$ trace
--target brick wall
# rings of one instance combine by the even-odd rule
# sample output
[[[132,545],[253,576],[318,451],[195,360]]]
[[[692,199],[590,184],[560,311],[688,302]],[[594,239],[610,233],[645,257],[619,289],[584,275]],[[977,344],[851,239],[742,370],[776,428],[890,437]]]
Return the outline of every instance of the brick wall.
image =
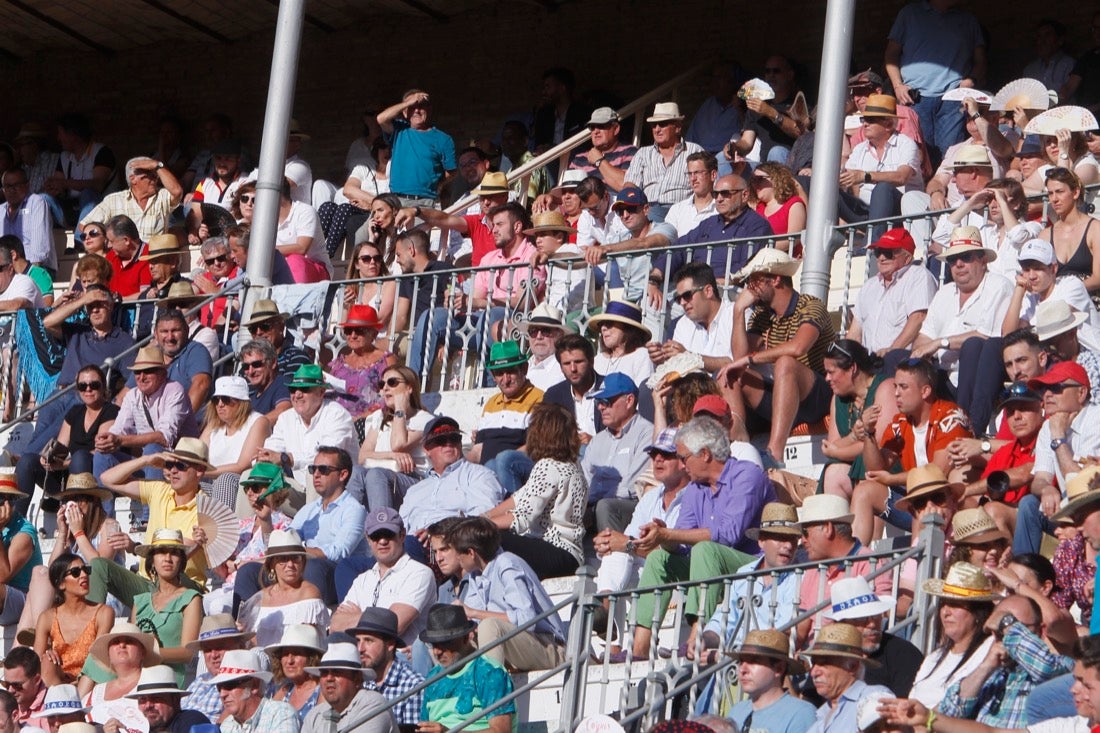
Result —
[[[294,114],[313,137],[302,152],[320,176],[340,177],[346,147],[358,132],[359,117],[366,103],[391,104],[408,86],[422,86],[432,93],[437,123],[461,144],[470,137],[494,134],[506,115],[527,109],[537,102],[542,69],[562,64],[576,71],[579,90],[607,90],[627,101],[711,55],[727,54],[756,69],[770,51],[784,52],[805,63],[816,85],[826,1],[790,0],[784,3],[752,3],[736,0],[585,0],[548,12],[533,3],[509,0],[441,22],[415,16],[381,16],[369,23],[330,34],[305,26]],[[101,140],[110,143],[122,158],[154,151],[157,117],[171,109],[196,126],[207,111],[226,111],[236,120],[239,134],[258,152],[273,33],[222,44],[134,48],[109,59],[90,52],[45,52],[18,62],[0,61],[0,92],[9,103],[0,107],[0,139],[10,139],[25,118],[49,122],[60,112],[76,108],[91,115]],[[991,32],[992,87],[1006,80],[1030,58],[1034,4],[1011,0],[972,0],[967,3]],[[897,0],[859,2],[852,68],[880,67],[885,35],[901,3]],[[1089,8],[1066,0],[1051,0],[1040,11],[1067,22],[1074,51],[1090,46]],[[702,81],[681,93],[682,108],[690,111],[706,92]]]

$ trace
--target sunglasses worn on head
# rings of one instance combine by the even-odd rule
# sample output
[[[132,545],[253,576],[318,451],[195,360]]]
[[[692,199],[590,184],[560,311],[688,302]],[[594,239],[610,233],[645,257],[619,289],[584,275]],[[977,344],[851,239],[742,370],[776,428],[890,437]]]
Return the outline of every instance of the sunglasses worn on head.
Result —
[[[89,565],[80,565],[82,566],[71,567],[65,571],[65,575],[72,578],[78,578],[82,575],[86,575],[90,577],[91,569]]]
[[[845,349],[837,342],[832,342],[827,349],[827,355],[831,356],[835,354],[839,354],[845,357],[850,361],[854,361],[854,356]]]
[[[95,381],[91,382],[78,382],[76,386],[79,391],[97,391],[101,389],[103,385],[101,381]]]

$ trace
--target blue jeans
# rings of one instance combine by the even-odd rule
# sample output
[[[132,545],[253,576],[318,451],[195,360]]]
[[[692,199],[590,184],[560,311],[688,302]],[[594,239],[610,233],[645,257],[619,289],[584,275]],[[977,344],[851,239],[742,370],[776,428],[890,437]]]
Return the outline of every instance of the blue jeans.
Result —
[[[965,133],[965,120],[960,111],[959,102],[944,102],[942,97],[922,95],[921,100],[912,106],[919,119],[921,131],[927,146],[933,167],[938,166],[948,148],[964,139]]]
[[[790,153],[790,148],[782,145],[773,145],[768,151],[766,158],[766,162],[772,162],[786,165],[786,163]]]
[[[534,464],[531,458],[525,453],[515,450],[506,450],[498,454],[483,465],[495,473],[499,482],[504,489],[507,496],[513,494],[517,489],[526,484]]]
[[[420,480],[418,476],[400,473],[386,468],[374,467],[365,469],[365,490],[368,503],[368,509],[373,509],[377,506],[376,502],[385,497],[390,502],[384,506],[399,507],[408,488]]]
[[[957,392],[957,403],[971,419],[971,426],[975,435],[986,434],[993,415],[993,408],[1004,382],[1004,364],[1002,354],[1002,339],[971,337],[964,342],[960,351]]]
[[[459,331],[467,326],[473,333],[469,338],[468,349],[481,357],[484,345],[491,341],[491,336],[485,323],[485,310],[465,315],[457,315],[445,308],[435,308],[422,314],[418,319],[409,353],[409,366],[419,377],[426,373],[430,375],[439,346],[444,343],[446,349],[460,349],[464,343]],[[499,305],[488,309],[490,326],[505,317],[505,309]],[[483,383],[489,387],[491,378],[486,370]]]
[[[1036,495],[1028,493],[1018,501],[1015,532],[1012,544],[1012,552],[1014,556],[1040,552],[1044,532],[1052,534],[1055,528],[1054,523],[1041,512],[1040,505],[1040,498]]]
[[[911,514],[895,507],[896,501],[902,497],[902,493],[891,488],[888,495],[886,508],[880,516],[885,521],[893,526],[907,531],[912,528],[913,518]]]
[[[1077,715],[1076,709],[1070,689],[1074,682],[1073,674],[1065,674],[1042,683],[1034,687],[1028,696],[1026,707],[1026,721],[1030,726],[1046,720],[1061,717],[1072,717]]]

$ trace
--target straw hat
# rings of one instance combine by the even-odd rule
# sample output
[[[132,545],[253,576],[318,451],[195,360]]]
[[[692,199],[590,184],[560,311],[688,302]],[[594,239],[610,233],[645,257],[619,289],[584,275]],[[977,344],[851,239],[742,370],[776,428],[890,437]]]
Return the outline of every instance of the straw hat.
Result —
[[[157,305],[161,307],[177,305],[182,305],[186,303],[192,303],[201,300],[204,296],[195,293],[190,282],[182,280],[172,284],[169,288],[167,295],[157,301]]]
[[[567,234],[575,234],[578,230],[567,223],[563,215],[558,211],[546,211],[534,215],[532,219],[532,227],[522,232],[527,235],[536,235],[542,232],[561,232]]]
[[[106,668],[110,668],[108,650],[112,641],[121,638],[128,638],[137,641],[145,650],[142,666],[147,667],[160,664],[161,660],[154,636],[144,632],[136,625],[125,619],[116,619],[110,632],[98,637],[92,645],[89,654]]]
[[[953,515],[952,522],[952,544],[957,545],[978,545],[997,540],[1011,541],[1010,537],[998,527],[992,517],[983,508],[977,508],[960,510]]]
[[[170,528],[162,528],[155,531],[151,542],[147,544],[142,544],[135,547],[134,553],[141,557],[147,557],[156,551],[162,549],[176,549],[186,552],[186,547],[184,543],[182,530]]]
[[[861,576],[837,579],[829,589],[831,607],[824,612],[825,618],[839,621],[869,617],[885,613],[896,605],[896,601],[893,597],[876,595],[867,579]]]
[[[972,226],[959,226],[952,231],[949,246],[935,257],[945,262],[950,258],[968,252],[980,252],[987,263],[997,260],[997,251],[984,247],[979,228]]]
[[[754,540],[758,540],[760,534],[782,535],[800,538],[802,533],[798,523],[797,510],[791,505],[779,502],[769,502],[763,508],[759,527],[752,527],[745,530],[745,535]]]
[[[653,114],[645,120],[650,123],[665,121],[682,121],[686,118],[680,111],[678,104],[675,102],[663,102],[655,104]]]
[[[587,176],[583,170],[577,169],[572,169],[565,172],[560,183],[555,188],[551,189],[551,194],[559,196],[566,190],[575,190]]]
[[[178,239],[174,234],[166,233],[152,236],[147,243],[146,254],[139,257],[140,261],[149,261],[161,258],[176,257],[182,253]]]
[[[883,94],[872,94],[867,97],[867,101],[863,110],[859,115],[863,118],[897,118],[897,105],[896,98],[891,95]]]
[[[855,659],[869,666],[880,666],[878,662],[868,659],[863,652],[861,632],[852,625],[841,622],[825,626],[818,630],[815,640],[809,649],[802,653],[802,656],[812,658],[816,656],[827,657],[837,657]]]
[[[757,252],[749,262],[730,278],[734,281],[740,283],[746,280],[753,274],[766,274],[776,276],[793,277],[800,267],[800,261],[792,258],[786,253],[779,249],[770,247]]]
[[[178,439],[175,449],[162,453],[165,457],[181,461],[206,470],[211,470],[215,467],[208,462],[208,446],[198,438],[182,437]]]
[[[607,305],[602,313],[592,316],[587,325],[587,330],[598,333],[600,323],[606,322],[623,324],[644,331],[647,340],[652,339],[652,332],[643,322],[643,315],[642,310],[637,304],[624,300],[611,300]]]
[[[510,192],[506,174],[501,172],[493,172],[491,171],[486,173],[478,186],[470,192],[477,196],[491,196],[495,195],[506,194]]]
[[[1084,509],[1094,510],[1093,504],[1100,503],[1100,466],[1090,466],[1083,469],[1067,481],[1066,490],[1067,501],[1058,512],[1054,515],[1053,519],[1077,519],[1079,515],[1084,514]]]
[[[247,328],[274,318],[287,318],[288,314],[280,311],[278,307],[274,301],[269,299],[259,299],[253,306],[249,318],[243,325]]]
[[[966,602],[988,602],[1000,600],[1001,596],[995,593],[989,580],[981,569],[969,563],[956,561],[948,570],[945,579],[934,578],[923,581],[923,591],[937,597]]]
[[[955,169],[966,167],[987,167],[992,168],[993,164],[986,146],[982,145],[965,145],[958,150],[953,160],[951,167]]]
[[[1040,342],[1047,341],[1058,335],[1077,328],[1088,319],[1088,315],[1075,310],[1065,301],[1060,298],[1050,298],[1037,305],[1032,328]]]
[[[259,669],[256,654],[251,650],[242,649],[227,651],[223,657],[220,672],[208,682],[214,686],[228,682],[249,678],[254,678],[266,683],[272,681],[272,673]]]
[[[765,657],[787,662],[788,675],[804,671],[803,664],[789,655],[790,643],[788,634],[774,629],[757,629],[747,633],[741,646],[731,652],[726,652],[739,662],[743,656]]]
[[[851,524],[854,519],[848,500],[842,497],[828,494],[820,494],[807,497],[803,502],[802,506],[797,510],[800,528],[808,525],[829,522],[844,524]]]
[[[21,497],[27,497],[29,495],[19,490],[14,468],[0,468],[0,494]]]
[[[322,653],[326,651],[327,645],[318,628],[309,624],[293,624],[285,627],[278,642],[264,647],[265,651],[275,653],[282,649],[291,648],[303,648]]]
[[[275,530],[270,534],[267,548],[263,556],[264,560],[280,556],[306,555],[306,551],[300,535],[292,529]]]
[[[953,493],[953,487],[947,482],[946,477],[938,466],[930,463],[910,470],[907,475],[905,495],[895,502],[895,506],[904,511],[909,512],[912,500],[917,497],[939,493]]]
[[[563,333],[568,330],[563,321],[563,315],[561,310],[547,303],[541,303],[532,309],[527,319],[518,324],[516,328],[522,333],[527,334],[530,327],[535,326],[547,327],[559,329]]]
[[[193,651],[201,650],[203,644],[228,639],[240,639],[242,644],[248,639],[255,635],[250,631],[241,631],[236,625],[232,615],[224,613],[210,615],[203,618],[197,640],[186,643],[186,647]]]
[[[144,668],[141,672],[138,682],[133,691],[124,697],[136,699],[146,695],[171,694],[185,696],[189,694],[187,690],[178,688],[175,671],[171,667],[162,664]]]
[[[158,346],[154,345],[148,345],[139,349],[133,363],[130,367],[131,372],[147,371],[157,369],[167,369],[162,349]]]

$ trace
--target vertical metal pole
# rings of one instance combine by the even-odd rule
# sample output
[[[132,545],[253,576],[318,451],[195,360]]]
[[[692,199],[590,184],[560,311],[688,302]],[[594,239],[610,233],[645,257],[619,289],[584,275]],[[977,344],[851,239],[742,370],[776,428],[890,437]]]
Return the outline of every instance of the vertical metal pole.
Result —
[[[566,672],[562,691],[558,733],[570,733],[573,729],[576,721],[583,716],[586,688],[586,668],[589,655],[589,641],[591,634],[591,613],[589,607],[591,596],[595,591],[594,572],[589,566],[582,565],[577,572],[574,592],[576,599],[569,625],[567,644],[567,658],[570,664]],[[609,630],[612,623],[609,619]]]
[[[806,242],[801,285],[802,291],[826,301],[828,295],[830,266],[830,242],[836,222],[838,190],[837,176],[840,164],[840,154],[847,93],[847,79],[854,23],[855,0],[829,0],[825,23],[814,151],[812,166],[817,184],[813,188],[807,215]]]
[[[289,124],[293,104],[304,12],[304,0],[280,0],[265,113],[255,207],[248,259],[246,269],[253,289],[270,287],[275,237],[285,161]]]
[[[910,614],[918,619],[910,640],[925,654],[930,653],[935,636],[937,616],[931,607],[930,597],[922,588],[927,579],[940,577],[944,559],[945,539],[945,526],[944,519],[940,514],[931,513],[923,517],[919,540],[924,552],[918,568],[913,604]]]

